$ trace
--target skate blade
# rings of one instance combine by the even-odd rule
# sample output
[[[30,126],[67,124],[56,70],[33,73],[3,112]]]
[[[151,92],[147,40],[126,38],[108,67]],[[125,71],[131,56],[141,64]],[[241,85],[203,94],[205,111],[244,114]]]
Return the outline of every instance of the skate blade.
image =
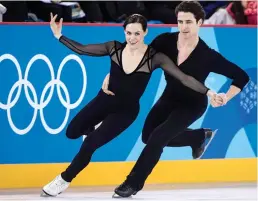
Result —
[[[40,197],[53,197],[43,192],[40,194]]]
[[[195,159],[199,160],[203,158],[202,157],[207,150],[207,149],[215,136],[218,130],[218,129],[215,130],[211,133],[213,133],[212,136],[207,145],[206,144],[203,152],[198,158]]]
[[[47,194],[43,189],[42,192],[40,195],[40,197],[56,197],[48,194]]]
[[[116,198],[117,200],[117,198],[124,199],[132,199],[132,196],[127,197],[123,197],[115,193],[114,193],[112,197],[112,198]]]

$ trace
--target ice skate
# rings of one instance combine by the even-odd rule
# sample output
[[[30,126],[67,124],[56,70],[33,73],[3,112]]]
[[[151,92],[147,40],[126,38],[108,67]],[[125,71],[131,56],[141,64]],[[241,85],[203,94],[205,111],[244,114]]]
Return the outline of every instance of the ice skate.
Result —
[[[66,182],[66,181],[62,179],[61,175],[58,175],[55,179],[43,187],[41,197],[47,197],[52,196],[54,197],[66,190],[70,184],[70,182]]]
[[[133,196],[131,195],[136,195],[138,191],[128,184],[126,184],[125,182],[123,183],[115,189],[115,192],[112,197],[115,198],[128,198]]]
[[[207,149],[214,137],[218,130],[217,128],[215,131],[213,131],[209,129],[205,129],[205,137],[204,141],[200,147],[195,149],[194,148],[192,154],[194,159],[200,159],[203,155]]]

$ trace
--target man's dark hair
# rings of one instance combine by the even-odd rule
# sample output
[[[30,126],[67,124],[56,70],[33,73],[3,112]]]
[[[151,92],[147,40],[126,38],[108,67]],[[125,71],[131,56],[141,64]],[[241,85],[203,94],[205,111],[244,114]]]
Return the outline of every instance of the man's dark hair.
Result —
[[[176,7],[175,12],[176,16],[177,16],[179,12],[188,12],[193,14],[196,20],[197,23],[201,18],[203,22],[205,18],[205,12],[201,4],[197,1],[184,1],[182,2]]]

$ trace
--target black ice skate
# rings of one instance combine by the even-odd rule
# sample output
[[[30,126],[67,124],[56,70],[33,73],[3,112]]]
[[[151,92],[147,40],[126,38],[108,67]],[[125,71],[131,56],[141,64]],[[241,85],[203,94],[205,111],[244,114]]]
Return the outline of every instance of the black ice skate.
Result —
[[[136,188],[134,188],[128,184],[126,184],[125,182],[123,183],[115,189],[115,195],[114,193],[113,198],[115,198],[124,197],[122,198],[131,197],[132,195],[136,195],[138,191]]]

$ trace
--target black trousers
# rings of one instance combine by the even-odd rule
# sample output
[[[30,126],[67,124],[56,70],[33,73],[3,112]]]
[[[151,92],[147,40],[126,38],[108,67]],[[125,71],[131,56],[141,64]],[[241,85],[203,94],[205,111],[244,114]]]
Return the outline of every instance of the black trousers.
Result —
[[[152,171],[155,166],[158,162],[163,151],[163,148],[167,146],[193,146],[191,147],[199,146],[201,142],[204,138],[204,134],[201,129],[196,131],[197,137],[193,136],[195,134],[185,130],[190,126],[190,125],[203,115],[206,109],[204,106],[200,106],[185,107],[181,104],[174,104],[168,100],[160,99],[152,109],[147,118],[143,131],[143,141],[147,143],[131,172],[127,177],[126,182],[139,190],[142,188],[147,178]]]
[[[142,140],[146,145],[152,133],[157,127],[168,119],[171,113],[175,108],[176,104],[171,103],[171,100],[164,99],[160,99],[153,107],[147,117],[145,121],[144,127],[142,133]],[[204,129],[194,129],[196,130],[186,128],[185,130],[184,130],[179,134],[168,142],[167,147],[176,147],[189,146],[193,148],[199,147],[202,142],[203,141],[205,136]]]
[[[78,113],[71,122],[68,126],[66,134],[68,138],[75,139],[80,137],[87,130],[88,130],[102,121],[101,125],[95,130],[89,133],[85,139],[78,153],[75,157],[72,162],[68,167],[61,175],[65,181],[70,182],[88,165],[94,152],[99,148],[109,142],[120,134],[132,124],[136,118],[139,112],[139,103],[131,104],[127,104],[123,101],[119,100],[116,96],[112,96],[108,95],[101,91],[100,91],[96,98],[95,98]]]

